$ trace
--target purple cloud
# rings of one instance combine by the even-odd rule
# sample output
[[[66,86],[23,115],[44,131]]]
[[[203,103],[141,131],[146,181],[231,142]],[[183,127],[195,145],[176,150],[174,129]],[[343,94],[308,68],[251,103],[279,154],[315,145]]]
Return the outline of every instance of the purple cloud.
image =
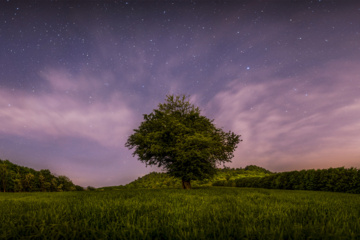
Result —
[[[354,97],[360,86],[356,88],[350,83],[359,78],[358,62],[332,62],[319,69],[305,73],[297,78],[304,79],[296,85],[292,79],[269,78],[269,71],[255,72],[240,81],[235,80],[229,84],[226,89],[216,94],[207,107],[218,124],[241,134],[244,140],[239,146],[232,164],[236,166],[247,164],[257,164],[277,171],[304,168],[319,168],[341,166],[359,166],[358,160],[359,156],[358,148],[360,142],[356,133],[360,131],[360,100]],[[313,83],[319,79],[326,79],[327,85]],[[260,83],[252,83],[252,79],[262,78],[267,80]],[[244,80],[247,84],[243,84]]]

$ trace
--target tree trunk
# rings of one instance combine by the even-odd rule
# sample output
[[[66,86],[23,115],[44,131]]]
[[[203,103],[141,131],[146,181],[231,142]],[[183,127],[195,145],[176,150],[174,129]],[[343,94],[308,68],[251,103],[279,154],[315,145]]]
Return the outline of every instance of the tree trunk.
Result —
[[[191,189],[190,179],[189,181],[182,180],[182,188],[185,189]]]

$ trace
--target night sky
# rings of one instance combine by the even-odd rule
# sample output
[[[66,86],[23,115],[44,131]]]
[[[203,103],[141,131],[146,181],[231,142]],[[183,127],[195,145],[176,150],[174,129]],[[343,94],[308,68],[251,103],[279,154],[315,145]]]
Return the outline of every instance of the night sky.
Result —
[[[76,184],[95,187],[125,184],[151,171],[161,171],[156,168],[145,167],[124,145],[128,137],[143,119],[143,114],[149,114],[169,94],[189,94],[192,102],[202,110],[202,114],[215,121],[216,126],[241,135],[243,140],[238,146],[230,167],[243,167],[252,164],[274,171],[281,171],[336,167],[360,167],[360,1],[354,1],[191,1],[56,1],[10,1],[0,2],[0,159],[36,169],[48,169],[58,175],[66,175]]]

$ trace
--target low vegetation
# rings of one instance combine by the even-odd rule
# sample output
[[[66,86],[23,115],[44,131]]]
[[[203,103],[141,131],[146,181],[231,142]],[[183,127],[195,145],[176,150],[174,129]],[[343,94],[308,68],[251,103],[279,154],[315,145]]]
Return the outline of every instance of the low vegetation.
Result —
[[[242,168],[228,168],[218,169],[213,178],[200,181],[193,181],[192,185],[195,187],[207,187],[214,186],[237,187],[263,188],[272,189],[304,190],[338,192],[355,193],[360,194],[360,170],[353,168],[331,168],[327,169],[294,171],[288,172],[273,173],[263,168],[253,165]],[[181,188],[181,179],[172,177],[165,173],[152,172],[124,186],[99,188],[102,190],[108,190],[128,188]]]
[[[196,180],[192,181],[192,186],[196,188],[197,187],[207,187],[215,185],[217,183],[223,183],[227,186],[226,182],[233,181],[241,178],[254,177],[260,177],[269,176],[273,174],[271,172],[263,168],[253,165],[251,165],[244,168],[227,168],[217,169],[215,175],[211,178],[200,180]],[[118,187],[111,187],[99,188],[106,190],[117,188],[181,188],[181,179],[173,177],[165,173],[152,172],[142,177],[140,177],[136,180],[124,186]]]
[[[182,239],[360,239],[360,195],[353,194],[305,191],[270,190],[264,189],[211,187],[213,188],[200,188],[187,191],[180,189],[121,189],[117,191],[97,191],[42,193],[0,193],[0,239]]]
[[[227,181],[218,181],[213,184],[215,186],[225,186],[248,187],[275,189],[300,190],[325,191],[336,192],[356,193],[360,195],[360,170],[353,168],[347,168],[342,167],[340,168],[334,168],[313,170],[315,169],[308,170],[285,172],[278,173],[265,176],[255,176],[243,178],[231,179]]]
[[[100,188],[87,187],[86,191],[72,192],[59,192],[69,190],[85,190],[81,187],[76,186],[66,177],[52,175],[49,170],[36,171],[32,169],[15,165],[8,161],[0,161],[1,181],[1,190],[12,191],[30,191],[26,193],[0,193],[0,239],[214,239],[360,239],[360,195],[355,194],[326,192],[324,191],[360,193],[360,169],[333,168],[322,170],[308,170],[277,173],[273,173],[263,168],[252,165],[242,168],[229,168],[217,169],[213,178],[193,181],[193,191],[182,191],[182,179],[173,177],[168,174],[153,172],[126,185]],[[316,190],[325,192],[277,190],[280,189],[295,189]],[[44,191],[57,191],[50,194]]]

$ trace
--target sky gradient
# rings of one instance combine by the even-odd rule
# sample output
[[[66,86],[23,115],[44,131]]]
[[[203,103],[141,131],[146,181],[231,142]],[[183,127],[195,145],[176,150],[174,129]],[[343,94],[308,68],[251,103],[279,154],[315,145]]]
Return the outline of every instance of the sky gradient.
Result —
[[[143,114],[149,114],[169,94],[190,94],[192,103],[201,108],[202,114],[214,120],[217,126],[241,135],[243,140],[238,146],[230,167],[243,167],[252,164],[274,171],[281,171],[336,167],[360,167],[360,3],[356,1],[290,1],[191,1],[94,1],[90,2],[68,1],[49,2],[1,1],[0,6],[0,159],[8,159],[14,163],[36,169],[49,169],[55,174],[68,176],[75,184],[98,187],[125,184],[151,171],[161,171],[156,168],[145,167],[124,145],[128,137],[143,119]]]

